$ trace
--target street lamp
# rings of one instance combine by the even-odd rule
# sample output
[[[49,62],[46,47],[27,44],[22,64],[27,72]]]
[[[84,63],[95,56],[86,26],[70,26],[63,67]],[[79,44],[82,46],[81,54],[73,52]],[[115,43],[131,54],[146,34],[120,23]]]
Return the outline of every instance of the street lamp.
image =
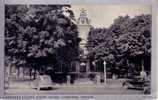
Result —
[[[105,61],[103,62],[104,68],[104,83],[106,86],[106,80],[107,82],[106,77],[106,62]]]

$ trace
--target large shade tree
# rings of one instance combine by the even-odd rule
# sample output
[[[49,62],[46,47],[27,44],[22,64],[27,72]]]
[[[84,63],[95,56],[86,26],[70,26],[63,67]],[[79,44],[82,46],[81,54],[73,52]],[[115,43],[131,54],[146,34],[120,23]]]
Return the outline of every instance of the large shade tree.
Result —
[[[74,22],[74,16],[72,11],[68,9],[72,6],[68,5],[17,5],[6,5],[5,8],[5,60],[7,66],[8,62],[17,67],[31,67],[38,70],[43,67],[46,69],[46,67],[50,66],[54,66],[59,67],[60,64],[61,66],[61,62],[65,62],[68,64],[62,64],[67,66],[65,66],[65,71],[68,71],[68,65],[71,61],[75,60],[78,56],[78,50],[79,40],[78,35],[77,26]]]
[[[140,66],[144,66],[145,70],[150,71],[151,63],[150,58],[151,60],[151,15],[141,15],[137,16],[133,17],[135,18],[131,18],[128,16],[121,16],[114,20],[114,22],[109,28],[97,29],[92,28],[89,33],[87,46],[89,51],[89,58],[90,58],[97,61],[104,60],[106,61],[111,68],[112,70],[113,68],[115,72],[121,72],[125,73],[128,72],[127,70],[131,71],[131,73],[135,73],[140,71],[143,68]]]

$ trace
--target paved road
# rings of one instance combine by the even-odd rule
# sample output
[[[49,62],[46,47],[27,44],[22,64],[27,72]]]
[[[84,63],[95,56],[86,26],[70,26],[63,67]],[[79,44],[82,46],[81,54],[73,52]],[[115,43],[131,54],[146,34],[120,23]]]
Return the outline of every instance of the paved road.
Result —
[[[122,81],[120,80],[109,80],[108,84],[106,86],[102,85],[88,85],[80,84],[79,86],[75,85],[69,85],[71,86],[63,85],[64,86],[58,85],[54,86],[54,84],[53,87],[54,87],[53,90],[38,90],[30,88],[30,83],[29,81],[13,82],[12,81],[11,86],[10,88],[5,90],[6,95],[7,94],[11,94],[9,95],[14,94],[12,95],[17,94],[26,94],[30,95],[35,94],[47,94],[51,95],[56,94],[62,95],[60,94],[82,94],[80,95],[89,94],[141,94],[143,93],[139,90],[125,89],[121,87],[121,85]]]
[[[116,88],[110,87],[57,87],[59,88],[55,87],[57,88],[53,88],[53,90],[42,90],[30,89],[32,88],[28,89],[29,88],[18,89],[14,88],[10,89],[6,89],[6,94],[26,94],[30,95],[35,94],[47,94],[51,95],[56,94],[84,94],[82,95],[87,94],[141,94],[143,93],[139,90],[125,89],[117,87],[118,88],[114,87]]]

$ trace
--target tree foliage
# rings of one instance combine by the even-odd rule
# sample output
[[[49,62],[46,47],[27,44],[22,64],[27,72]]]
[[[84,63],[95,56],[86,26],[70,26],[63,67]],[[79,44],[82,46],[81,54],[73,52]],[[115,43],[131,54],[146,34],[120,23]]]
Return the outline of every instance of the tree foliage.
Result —
[[[43,66],[54,65],[58,65],[59,61],[63,61],[68,62],[75,60],[78,56],[78,49],[79,41],[77,27],[75,23],[73,23],[74,17],[73,13],[71,10],[67,9],[68,10],[63,10],[63,8],[68,8],[72,6],[68,5],[28,5],[30,6],[22,5],[6,5],[5,8],[5,50],[6,60],[8,60],[12,63],[17,66],[30,66],[36,68]]]
[[[135,18],[131,18],[128,16],[121,16],[114,20],[113,24],[108,28],[92,28],[89,33],[87,46],[89,51],[89,58],[90,58],[95,61],[104,60],[113,68],[122,70],[124,68],[120,68],[124,66],[128,69],[130,68],[128,67],[136,67],[132,69],[136,69],[140,70],[142,62],[144,62],[144,66],[149,70],[150,65],[151,49],[151,15],[141,15],[137,16],[133,17]]]

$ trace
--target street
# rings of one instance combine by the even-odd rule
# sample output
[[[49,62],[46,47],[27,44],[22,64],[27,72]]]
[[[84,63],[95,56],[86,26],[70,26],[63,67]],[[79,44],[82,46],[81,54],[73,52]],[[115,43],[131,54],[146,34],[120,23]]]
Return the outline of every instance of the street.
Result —
[[[115,95],[125,94],[123,95],[128,94],[126,95],[131,94],[129,95],[136,94],[141,94],[143,93],[139,90],[126,89],[120,88],[111,88],[105,87],[107,88],[97,87],[85,87],[87,88],[83,87],[62,87],[58,88],[54,88],[51,90],[39,90],[39,91],[35,89],[7,89],[5,93],[8,95],[15,95],[19,94],[20,95],[25,94],[29,95],[36,94],[53,95],[58,94],[60,95],[65,94],[75,94],[88,95],[93,94],[98,95],[96,94],[100,95],[117,94]]]
[[[67,85],[66,84],[60,85],[52,85],[53,89],[51,90],[39,90],[31,88],[29,83],[31,82],[20,82],[12,83],[12,86],[5,90],[5,93],[8,95],[15,95],[20,94],[18,95],[22,94],[21,95],[25,94],[29,95],[36,94],[53,95],[60,94],[58,95],[65,94],[72,94],[77,95],[75,94],[86,95],[92,95],[90,94],[100,95],[117,94],[115,95],[125,94],[129,95],[130,93],[130,95],[135,94],[142,94],[142,91],[133,89],[126,89],[122,87],[121,86],[122,81],[120,80],[108,80],[108,82],[106,86],[103,84],[98,84],[100,85],[94,84],[88,84],[90,85],[85,84],[81,84]]]

